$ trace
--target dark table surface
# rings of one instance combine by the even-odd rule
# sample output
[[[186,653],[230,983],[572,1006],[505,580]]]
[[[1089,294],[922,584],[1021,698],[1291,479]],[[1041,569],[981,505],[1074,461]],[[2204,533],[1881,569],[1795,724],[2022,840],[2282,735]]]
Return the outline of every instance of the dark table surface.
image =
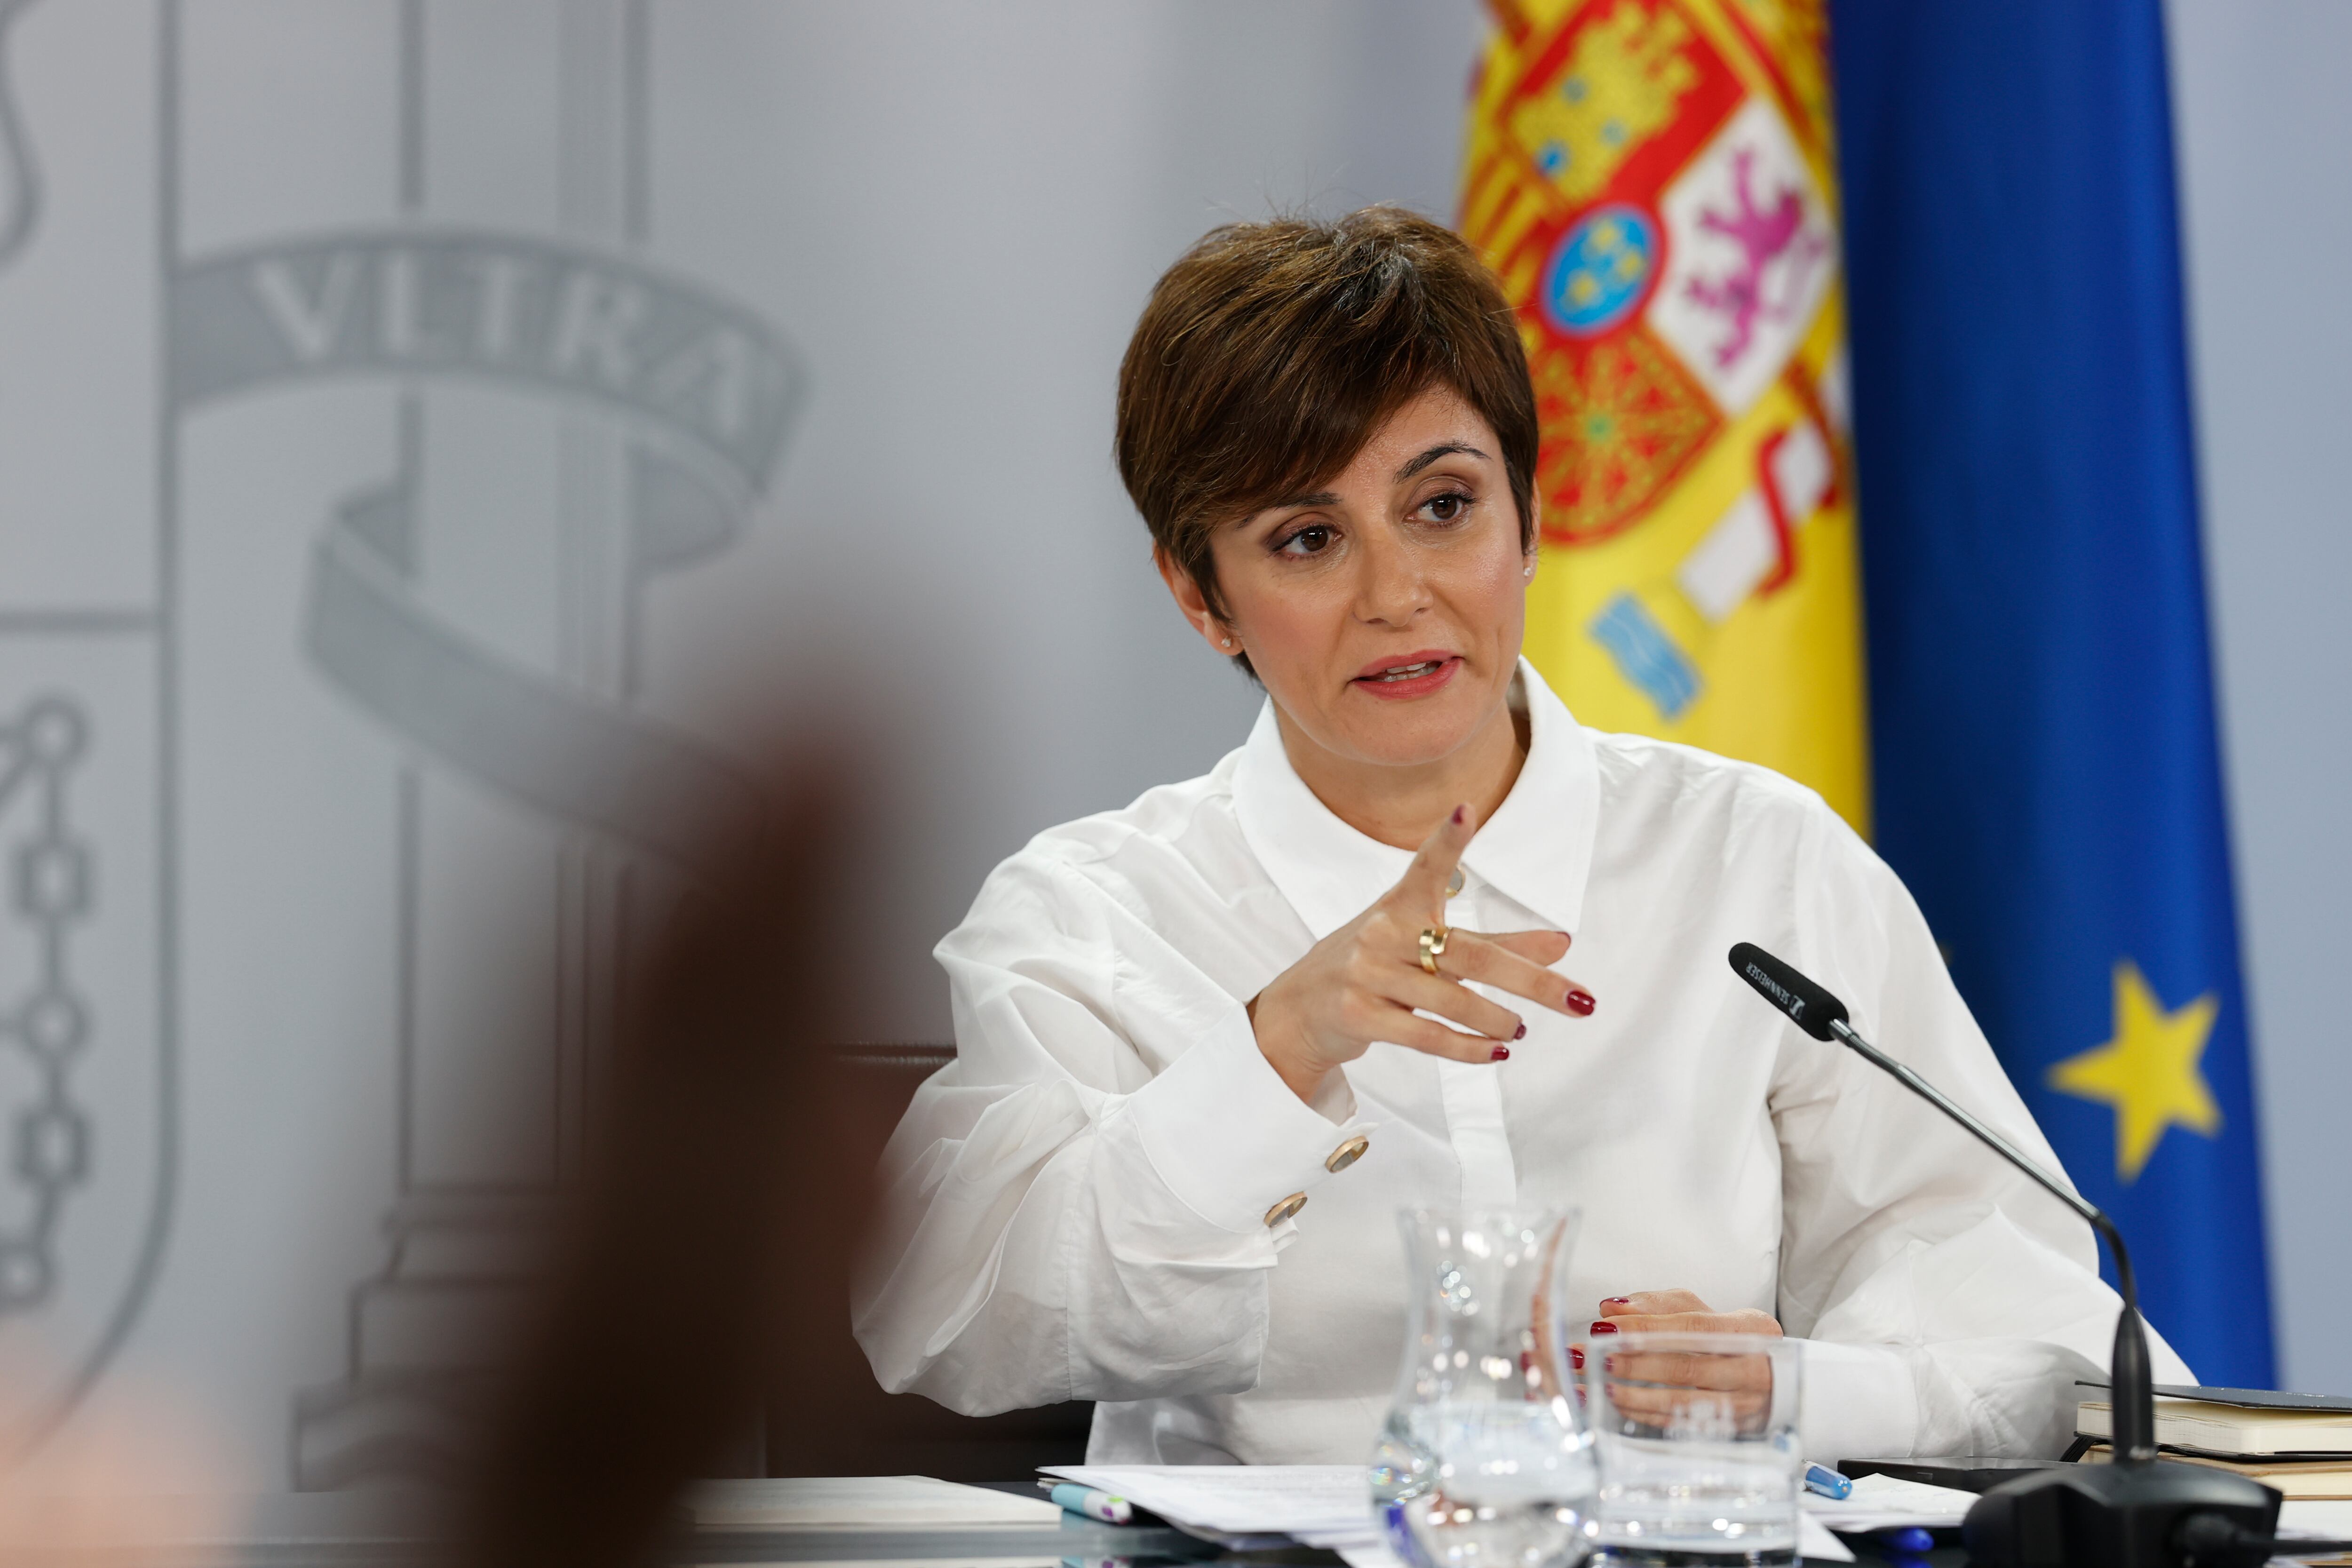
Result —
[[[1341,1561],[1335,1553],[1301,1548],[1275,1552],[1233,1553],[1170,1528],[1107,1525],[1065,1514],[1056,1526],[835,1531],[741,1531],[682,1532],[668,1556],[681,1564],[790,1563],[879,1564],[961,1563],[1002,1568],[1079,1568],[1217,1563],[1332,1565]],[[416,1499],[357,1492],[272,1495],[259,1500],[221,1539],[191,1543],[187,1562],[213,1568],[412,1568],[439,1561],[446,1542],[433,1508]],[[1966,1561],[1957,1546],[1917,1556],[1885,1551],[1870,1537],[1849,1539],[1862,1561],[1954,1568]],[[999,1489],[1037,1496],[1030,1482],[992,1483]]]

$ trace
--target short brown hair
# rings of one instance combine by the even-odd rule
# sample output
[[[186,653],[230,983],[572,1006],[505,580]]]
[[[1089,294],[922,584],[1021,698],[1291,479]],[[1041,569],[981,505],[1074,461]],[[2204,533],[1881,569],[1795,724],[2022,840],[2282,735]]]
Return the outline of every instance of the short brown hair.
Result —
[[[1497,435],[1526,550],[1534,541],[1532,490],[1539,438],[1535,400],[1515,315],[1496,279],[1467,244],[1442,225],[1402,208],[1376,205],[1330,223],[1295,217],[1224,226],[1209,232],[1161,277],[1145,307],[1120,368],[1115,452],[1121,475],[1158,547],[1192,577],[1213,611],[1223,616],[1210,547],[1214,530],[1289,496],[1314,489],[1345,468],[1388,416],[1436,384],[1449,386],[1484,417]]]

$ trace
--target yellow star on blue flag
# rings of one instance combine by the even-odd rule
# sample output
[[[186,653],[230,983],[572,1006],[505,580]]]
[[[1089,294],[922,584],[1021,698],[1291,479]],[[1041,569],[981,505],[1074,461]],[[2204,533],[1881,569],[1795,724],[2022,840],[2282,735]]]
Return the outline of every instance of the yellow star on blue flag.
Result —
[[[2139,1175],[2168,1127],[2177,1124],[2210,1138],[2219,1131],[2223,1118],[2200,1065],[2218,1012],[2218,995],[2210,992],[2168,1013],[2135,963],[2126,957],[2114,965],[2114,1037],[2095,1048],[2052,1065],[2046,1077],[2052,1089],[2112,1105],[2116,1117],[2116,1173],[2127,1184]]]

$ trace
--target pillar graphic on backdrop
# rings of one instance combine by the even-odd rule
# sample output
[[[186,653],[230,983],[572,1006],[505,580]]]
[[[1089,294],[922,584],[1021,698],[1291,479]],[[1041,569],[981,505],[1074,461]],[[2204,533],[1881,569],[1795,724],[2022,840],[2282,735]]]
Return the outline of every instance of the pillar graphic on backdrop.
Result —
[[[166,291],[170,405],[180,426],[230,402],[366,384],[385,389],[392,463],[354,479],[315,528],[302,612],[303,657],[352,717],[383,736],[397,784],[398,921],[399,1178],[381,1269],[352,1288],[343,1374],[297,1394],[289,1432],[291,1481],[306,1490],[446,1468],[478,1388],[471,1366],[499,1327],[553,1187],[573,1160],[631,944],[677,877],[694,827],[748,805],[749,787],[723,757],[654,721],[639,700],[641,599],[651,580],[730,547],[773,473],[801,386],[792,352],[768,323],[697,283],[646,263],[646,11],[626,0],[586,0],[561,8],[553,232],[511,232],[438,220],[425,146],[449,144],[426,120],[430,7],[401,5],[400,210],[381,222],[173,257]],[[514,975],[552,973],[553,995],[515,996]],[[495,590],[467,563],[499,562]],[[509,156],[504,137],[471,155]]]

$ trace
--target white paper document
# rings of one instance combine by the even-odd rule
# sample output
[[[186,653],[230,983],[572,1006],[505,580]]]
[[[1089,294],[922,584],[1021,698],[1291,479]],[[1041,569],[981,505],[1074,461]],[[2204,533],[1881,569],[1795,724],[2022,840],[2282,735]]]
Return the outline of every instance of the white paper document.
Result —
[[[1063,1511],[1045,1496],[1024,1497],[918,1476],[713,1480],[700,1483],[687,1496],[686,1509],[697,1528],[717,1530],[852,1529],[883,1527],[916,1529],[1007,1526],[1052,1529],[1057,1527]]]
[[[1312,1466],[1077,1466],[1045,1467],[1045,1473],[1116,1495],[1181,1525],[1227,1535],[1289,1534],[1304,1541],[1311,1534],[1330,1537],[1375,1536],[1365,1468],[1360,1465]]]
[[[1956,1528],[1977,1496],[1969,1492],[1876,1474],[1854,1479],[1853,1494],[1846,1500],[1832,1500],[1809,1492],[1801,1498],[1804,1513],[1835,1531],[1857,1531],[1904,1526]]]
[[[2282,1538],[2310,1540],[2352,1540],[2352,1500],[2289,1500],[2283,1504],[2276,1533]],[[2273,1563],[2288,1560],[2273,1558]],[[2340,1558],[2321,1561],[2344,1561]]]
[[[1356,1466],[1173,1467],[1082,1466],[1045,1467],[1045,1473],[1117,1495],[1195,1533],[1230,1541],[1255,1540],[1265,1543],[1278,1536],[1337,1552],[1352,1568],[1402,1568],[1372,1516],[1364,1469]],[[1853,1554],[1810,1514],[1800,1515],[1800,1550],[1806,1558],[1853,1562]]]
[[[1798,1548],[1801,1559],[1850,1563],[1856,1561],[1853,1552],[1813,1515],[1800,1510]]]

